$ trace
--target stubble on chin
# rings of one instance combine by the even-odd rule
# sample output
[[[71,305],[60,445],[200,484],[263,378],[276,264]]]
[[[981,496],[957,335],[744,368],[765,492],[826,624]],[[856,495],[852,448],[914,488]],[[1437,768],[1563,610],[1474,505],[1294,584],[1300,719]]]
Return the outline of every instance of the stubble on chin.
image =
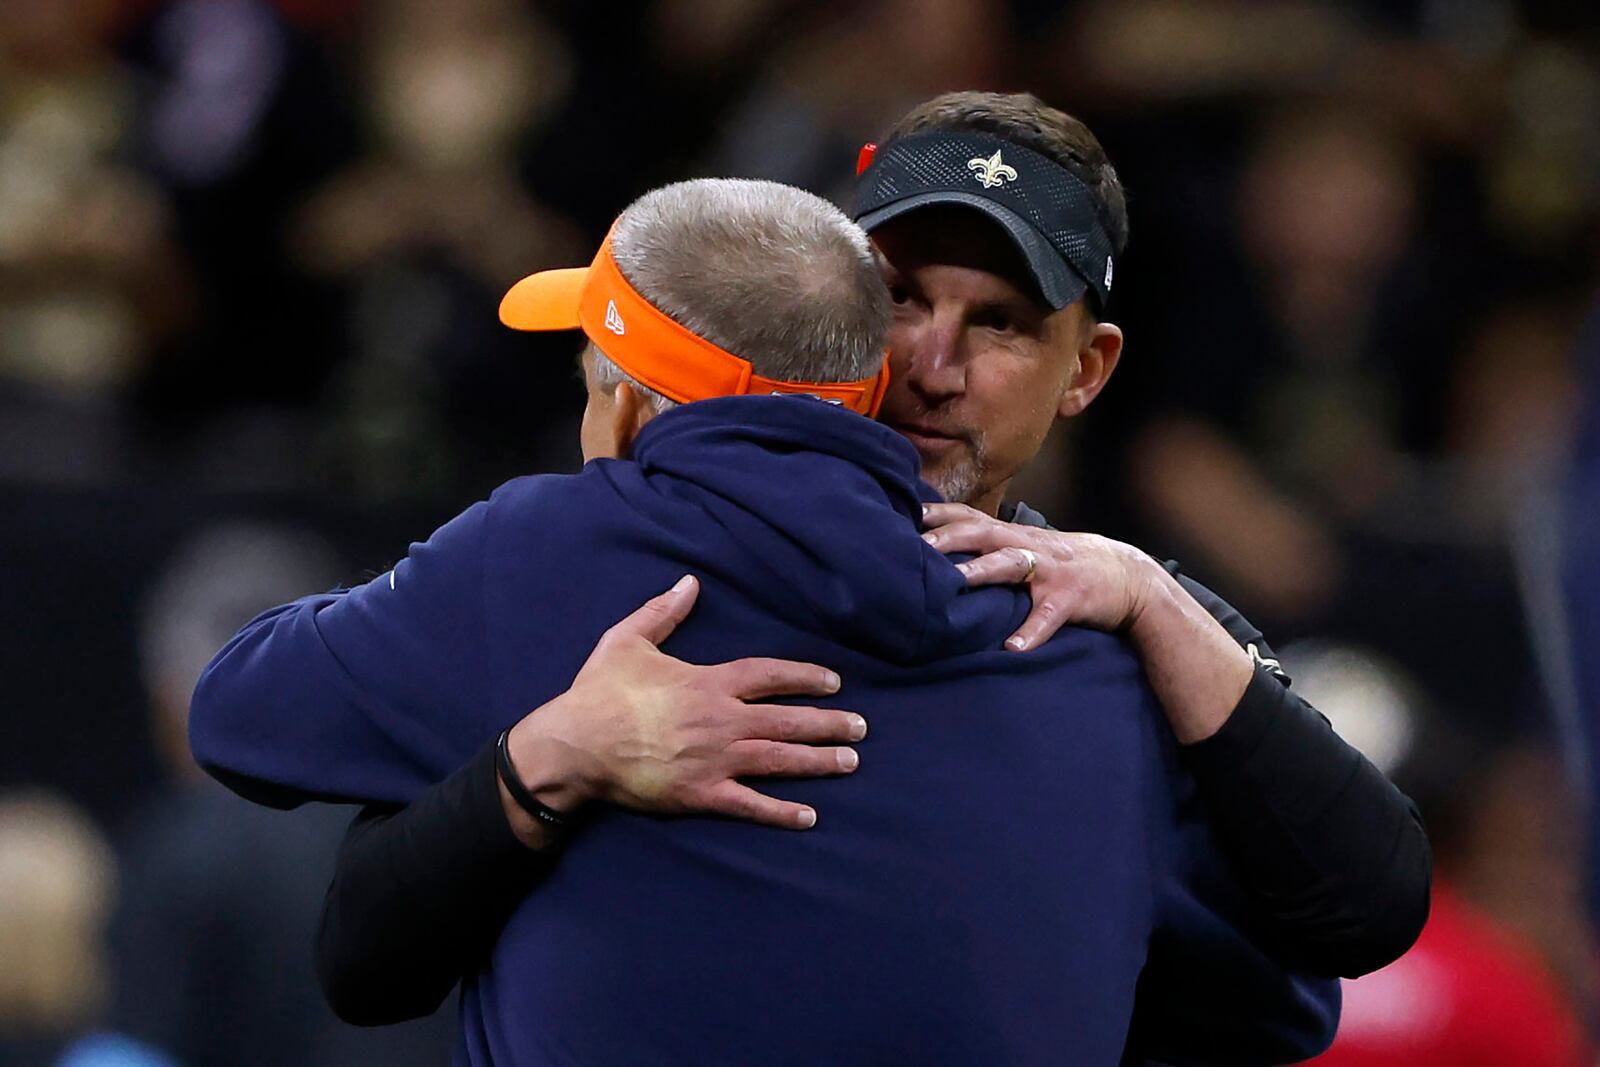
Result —
[[[939,493],[944,500],[951,503],[969,504],[978,493],[985,465],[981,441],[970,442],[965,453],[952,462],[948,462],[935,471],[924,470],[923,479]]]

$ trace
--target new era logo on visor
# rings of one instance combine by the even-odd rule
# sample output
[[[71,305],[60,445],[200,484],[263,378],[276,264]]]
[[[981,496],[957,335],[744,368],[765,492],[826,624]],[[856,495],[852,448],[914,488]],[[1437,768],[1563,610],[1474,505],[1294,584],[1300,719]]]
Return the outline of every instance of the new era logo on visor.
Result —
[[[986,159],[982,157],[975,157],[967,161],[968,169],[972,171],[983,187],[988,188],[1000,186],[1007,181],[1017,180],[1018,174],[1014,168],[1003,162],[1000,150],[996,150],[994,154]]]
[[[608,301],[604,324],[610,331],[620,336],[626,333],[625,324],[614,301]]]

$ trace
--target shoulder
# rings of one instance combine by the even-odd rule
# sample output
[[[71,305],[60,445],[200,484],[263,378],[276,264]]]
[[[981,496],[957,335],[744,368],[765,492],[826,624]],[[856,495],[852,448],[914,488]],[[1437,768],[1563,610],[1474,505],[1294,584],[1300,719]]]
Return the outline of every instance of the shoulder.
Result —
[[[486,520],[492,528],[520,531],[541,530],[551,534],[581,522],[609,504],[632,493],[632,483],[643,481],[638,465],[628,461],[601,460],[588,463],[576,474],[542,474],[519,477],[503,483],[489,496]]]
[[[1291,680],[1262,632],[1228,602],[1204,585],[1183,573],[1177,561],[1167,560],[1161,564],[1197,602],[1222,625],[1227,632],[1261,665],[1287,686]],[[1008,522],[1045,529],[1054,529],[1041,513],[1020,501],[1002,506],[1000,517]]]
[[[600,464],[587,464],[578,474],[540,474],[517,477],[502,483],[489,496],[490,508],[496,513],[511,513],[571,498],[586,491],[586,483],[594,481],[593,474]]]

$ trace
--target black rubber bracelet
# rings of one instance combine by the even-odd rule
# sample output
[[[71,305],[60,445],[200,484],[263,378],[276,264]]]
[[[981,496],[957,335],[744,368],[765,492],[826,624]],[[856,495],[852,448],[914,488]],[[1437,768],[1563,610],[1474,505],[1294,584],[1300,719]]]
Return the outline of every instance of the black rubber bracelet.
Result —
[[[569,825],[567,817],[539,801],[527,788],[518,775],[511,761],[508,745],[509,729],[499,735],[496,747],[496,766],[499,777],[519,807],[534,818],[556,832],[564,833]]]

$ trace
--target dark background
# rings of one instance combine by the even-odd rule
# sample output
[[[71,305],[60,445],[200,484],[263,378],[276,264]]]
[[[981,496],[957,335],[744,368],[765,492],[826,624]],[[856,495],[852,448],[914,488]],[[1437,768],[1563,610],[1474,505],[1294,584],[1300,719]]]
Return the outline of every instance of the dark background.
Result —
[[[615,212],[646,188],[691,175],[771,176],[847,201],[855,150],[916,101],[949,88],[1027,89],[1085,119],[1104,141],[1128,189],[1133,232],[1111,313],[1129,338],[1122,369],[1092,412],[1058,434],[1016,491],[1062,527],[1097,530],[1177,559],[1263,627],[1306,693],[1390,771],[1433,760],[1441,866],[1453,885],[1525,946],[1585,1022],[1595,1002],[1593,942],[1581,917],[1575,823],[1556,730],[1537,586],[1541,501],[1562,463],[1579,388],[1569,352],[1594,290],[1600,198],[1600,21],[1581,0],[1065,2],[960,0],[557,2],[506,0],[5,0],[0,12],[0,785],[108,855],[85,931],[110,916],[112,949],[62,1031],[107,1025],[159,1045],[182,1063],[229,1062],[197,1037],[130,1018],[129,974],[159,974],[160,952],[125,941],[141,867],[198,833],[170,808],[207,792],[174,744],[193,673],[240,622],[268,603],[385,568],[407,545],[511,475],[575,468],[581,399],[570,338],[529,338],[499,328],[493,309],[508,283],[538,267],[584,263]],[[301,1046],[281,1062],[361,1061]],[[314,895],[328,868],[312,856],[299,892]]]

